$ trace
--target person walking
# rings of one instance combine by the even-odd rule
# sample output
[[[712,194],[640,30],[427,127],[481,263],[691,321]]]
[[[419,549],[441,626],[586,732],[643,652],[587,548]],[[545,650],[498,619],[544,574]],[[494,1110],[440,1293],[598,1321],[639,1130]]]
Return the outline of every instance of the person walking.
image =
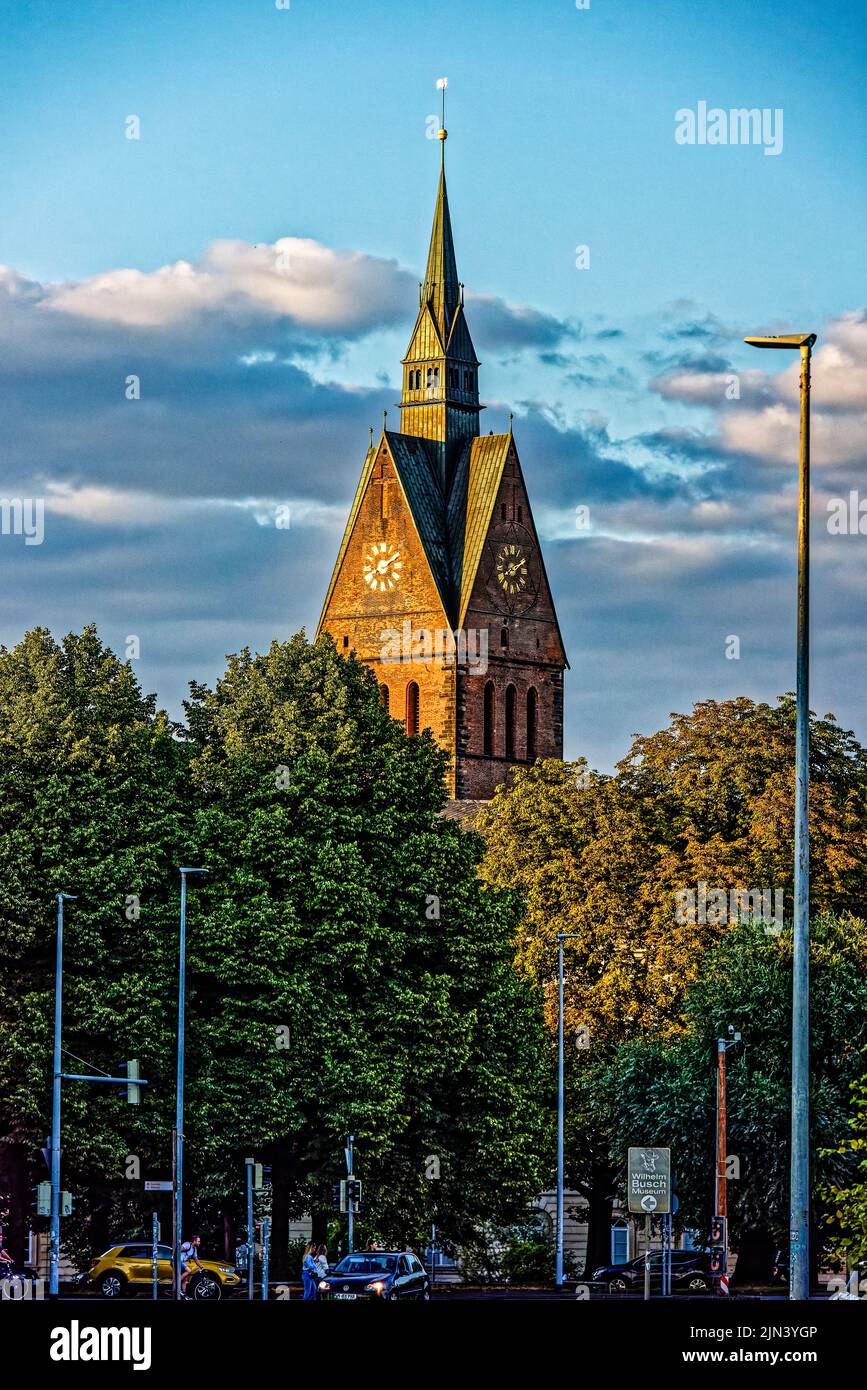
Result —
[[[199,1259],[198,1250],[201,1240],[200,1235],[193,1235],[189,1241],[181,1244],[180,1251],[181,1281],[180,1279],[181,1297],[185,1300],[188,1296],[186,1291],[188,1282],[195,1266],[200,1272],[203,1267]]]
[[[318,1273],[316,1262],[316,1244],[310,1241],[305,1249],[302,1267],[303,1300],[315,1300],[317,1296]]]

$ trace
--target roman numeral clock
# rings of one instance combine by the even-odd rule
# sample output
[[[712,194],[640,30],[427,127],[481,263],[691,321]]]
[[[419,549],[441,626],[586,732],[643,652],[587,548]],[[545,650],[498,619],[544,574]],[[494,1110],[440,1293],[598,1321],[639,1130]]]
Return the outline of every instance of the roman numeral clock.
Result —
[[[525,613],[534,606],[538,594],[541,574],[537,551],[530,532],[521,525],[514,523],[497,530],[487,541],[488,593],[497,611],[513,616]]]

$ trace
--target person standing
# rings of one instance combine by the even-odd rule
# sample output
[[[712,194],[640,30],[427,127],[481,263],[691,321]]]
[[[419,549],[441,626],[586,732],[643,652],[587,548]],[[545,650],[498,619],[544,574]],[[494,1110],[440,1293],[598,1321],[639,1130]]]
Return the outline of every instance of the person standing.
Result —
[[[311,1241],[305,1248],[302,1266],[303,1300],[315,1300],[317,1296],[318,1273],[316,1262],[316,1245]]]
[[[327,1248],[325,1244],[320,1244],[317,1248],[315,1257],[315,1261],[317,1272],[317,1290],[318,1288],[318,1281],[326,1278],[329,1268],[329,1262],[327,1252]]]

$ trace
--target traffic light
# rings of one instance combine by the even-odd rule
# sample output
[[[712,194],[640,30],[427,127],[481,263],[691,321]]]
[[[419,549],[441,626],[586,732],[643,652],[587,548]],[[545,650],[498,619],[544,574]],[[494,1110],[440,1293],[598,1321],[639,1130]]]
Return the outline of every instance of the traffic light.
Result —
[[[346,1198],[356,1206],[361,1200],[362,1185],[360,1181],[356,1179],[346,1179]]]
[[[138,1059],[133,1059],[128,1061],[126,1065],[127,1073],[127,1102],[132,1105],[140,1105],[141,1088],[137,1083],[140,1078],[140,1065]]]
[[[39,1216],[46,1216],[50,1215],[51,1203],[51,1184],[48,1180],[38,1184],[36,1188],[36,1214]]]
[[[73,1201],[72,1194],[67,1191],[61,1191],[61,1216],[66,1217],[72,1215],[73,1205]]]

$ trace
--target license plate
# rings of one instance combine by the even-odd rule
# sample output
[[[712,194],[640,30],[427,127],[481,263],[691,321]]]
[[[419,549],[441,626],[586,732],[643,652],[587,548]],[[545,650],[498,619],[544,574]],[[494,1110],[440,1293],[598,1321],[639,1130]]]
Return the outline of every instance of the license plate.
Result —
[[[358,1296],[354,1293],[347,1293],[339,1292],[334,1294],[334,1298],[340,1300],[355,1300]]]

